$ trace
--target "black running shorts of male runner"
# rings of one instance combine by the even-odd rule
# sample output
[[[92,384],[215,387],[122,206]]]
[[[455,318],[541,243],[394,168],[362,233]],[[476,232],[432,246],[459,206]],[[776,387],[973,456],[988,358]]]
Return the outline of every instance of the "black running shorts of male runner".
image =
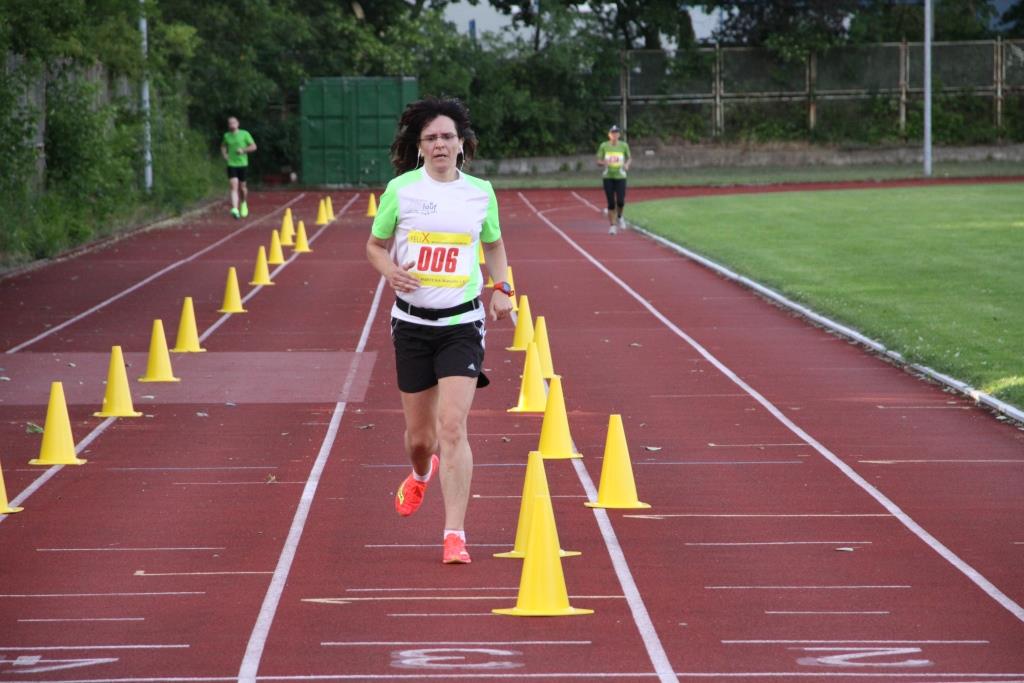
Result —
[[[433,388],[441,377],[460,376],[476,378],[478,387],[486,386],[489,382],[482,372],[484,353],[484,321],[445,326],[422,325],[392,318],[391,323],[393,344],[395,348],[397,376],[399,389],[405,393],[415,393]]]
[[[247,166],[227,166],[227,174],[228,178],[236,178],[241,182],[246,182],[247,178]]]

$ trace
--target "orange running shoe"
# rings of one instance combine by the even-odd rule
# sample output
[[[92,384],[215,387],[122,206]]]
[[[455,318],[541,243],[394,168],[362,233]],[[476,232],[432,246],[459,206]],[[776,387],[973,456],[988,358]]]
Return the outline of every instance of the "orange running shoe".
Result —
[[[427,483],[416,480],[412,474],[408,475],[399,487],[395,497],[395,508],[400,516],[410,516],[420,508],[427,485],[436,473],[439,465],[439,458],[435,453],[430,460],[430,473]]]
[[[451,533],[444,538],[443,551],[443,563],[448,564],[468,564],[472,562],[471,558],[465,546],[465,543],[457,534]]]

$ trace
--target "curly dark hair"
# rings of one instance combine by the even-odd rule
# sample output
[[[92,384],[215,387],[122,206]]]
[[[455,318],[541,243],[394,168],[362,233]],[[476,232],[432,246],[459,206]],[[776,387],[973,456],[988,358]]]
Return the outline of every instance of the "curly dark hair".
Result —
[[[477,148],[477,139],[470,122],[469,111],[465,104],[456,98],[447,98],[427,97],[407,105],[400,119],[398,128],[390,150],[392,164],[399,175],[417,167],[419,162],[418,155],[418,143],[423,128],[439,116],[447,116],[454,121],[459,138],[463,140],[463,153],[458,156],[456,163],[459,168],[472,159]]]

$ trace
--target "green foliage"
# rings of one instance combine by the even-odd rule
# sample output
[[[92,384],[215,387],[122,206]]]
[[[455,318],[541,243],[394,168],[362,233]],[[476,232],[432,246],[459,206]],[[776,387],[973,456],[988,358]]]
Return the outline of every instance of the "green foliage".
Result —
[[[121,225],[170,211],[178,211],[208,195],[212,187],[209,156],[204,143],[189,129],[177,70],[195,54],[194,28],[171,23],[152,31],[148,72],[153,85],[154,194],[146,196],[142,187],[142,116],[135,103],[144,64],[137,27],[139,3],[135,0],[54,0],[43,3],[9,0],[0,5],[0,47],[16,55],[14,72],[0,76],[0,152],[6,160],[0,171],[0,263],[52,256],[62,250],[117,229]],[[118,90],[119,79],[125,79],[130,99],[110,98],[107,89]],[[30,94],[45,88],[45,107],[39,112]],[[43,145],[38,152],[33,146],[38,126],[45,122]],[[37,174],[36,156],[45,160],[45,173]]]
[[[896,3],[885,0],[874,0],[865,4],[853,15],[849,30],[849,41],[858,43],[912,41],[922,41],[924,37],[924,16],[923,3]],[[993,37],[992,24],[997,17],[997,12],[991,0],[934,0],[934,38],[939,41],[977,40]]]

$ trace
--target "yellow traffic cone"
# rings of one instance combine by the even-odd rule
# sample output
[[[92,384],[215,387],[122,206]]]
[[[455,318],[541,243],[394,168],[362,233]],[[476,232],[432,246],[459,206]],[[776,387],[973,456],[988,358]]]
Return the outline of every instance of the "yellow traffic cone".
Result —
[[[507,552],[493,554],[497,558],[524,558],[526,554],[526,546],[530,529],[535,506],[535,497],[540,496],[550,499],[549,489],[543,463],[543,458],[539,452],[531,451],[528,458],[517,527],[513,550]],[[580,552],[559,549],[560,557],[579,556]]]
[[[326,210],[326,204],[322,198],[319,203],[318,208],[316,220],[316,225],[320,226],[328,224],[328,220]]]
[[[180,378],[174,377],[163,326],[161,319],[157,319],[153,322],[146,374],[139,378],[139,382],[179,382]]]
[[[267,265],[282,265],[285,261],[278,231],[273,230],[268,254],[267,257]]]
[[[517,406],[506,411],[512,413],[545,413],[546,399],[544,383],[540,375],[539,359],[535,345],[531,342],[527,351]]]
[[[271,286],[275,284],[270,277],[266,255],[265,248],[261,245],[258,250],[258,254],[252,278],[249,284],[255,286]]]
[[[534,339],[535,332],[529,305],[528,297],[523,295],[520,302],[512,345],[505,349],[511,351],[526,351],[529,345]]]
[[[309,253],[313,251],[309,246],[304,222],[300,220],[298,223],[298,228],[295,240],[295,245],[293,251],[296,253]]]
[[[134,410],[121,346],[113,346],[108,372],[107,385],[101,410],[93,414],[97,417],[138,417],[143,414]]]
[[[75,451],[75,444],[63,390],[62,382],[52,382],[42,441],[38,459],[29,460],[29,464],[46,466],[57,465],[78,465],[85,464],[86,460],[78,458]]]
[[[610,416],[597,502],[585,502],[586,507],[598,508],[636,509],[652,507],[650,505],[639,501],[637,494],[628,448],[620,415],[614,414]]]
[[[533,340],[537,345],[541,368],[541,374],[543,379],[549,380],[555,376],[549,343],[545,318],[544,316],[537,316],[534,327]]]
[[[491,610],[496,614],[515,616],[564,616],[592,614],[594,610],[575,608],[570,606],[559,554],[559,545],[556,526],[550,497],[536,496],[521,577],[516,607]]]
[[[282,246],[293,246],[295,233],[291,208],[286,208],[285,211],[280,230],[280,238]]]
[[[0,515],[11,514],[17,513],[23,511],[23,507],[14,507],[10,505],[7,494],[2,472],[0,468]]]
[[[229,267],[222,306],[218,311],[221,313],[243,313],[248,312],[244,308],[241,300],[236,268],[233,266]]]
[[[485,266],[486,262],[484,251],[482,246],[482,242],[478,242],[478,263]]]
[[[514,294],[512,298],[513,310],[514,312],[518,312],[519,308],[515,294],[518,291],[515,286],[513,274],[511,266],[507,266],[506,275],[506,280],[509,284],[512,289]]]
[[[205,349],[200,347],[192,297],[185,297],[183,303],[176,340],[175,347],[171,349],[171,352],[178,353],[188,353],[205,352]]]
[[[326,208],[327,212],[327,217],[329,221],[333,221],[336,217],[333,208],[332,198],[328,195],[325,199]]]
[[[545,459],[570,459],[583,457],[575,449],[569,427],[560,376],[555,376],[550,380],[546,405],[540,436],[539,444],[537,449]]]
[[[368,217],[375,217],[377,214],[377,202],[374,193],[371,193],[369,199],[366,215]]]

